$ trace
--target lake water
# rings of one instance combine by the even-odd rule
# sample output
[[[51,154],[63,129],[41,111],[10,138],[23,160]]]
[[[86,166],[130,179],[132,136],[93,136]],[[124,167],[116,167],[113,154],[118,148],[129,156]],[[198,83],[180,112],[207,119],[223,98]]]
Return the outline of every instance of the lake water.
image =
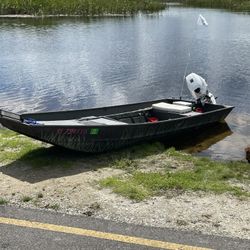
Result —
[[[190,137],[189,144],[185,146],[190,151],[220,159],[244,159],[244,148],[250,144],[250,15],[240,14],[217,10],[172,7],[158,14],[152,15],[140,15],[133,17],[79,18],[15,19],[0,18],[0,107],[15,112],[51,111],[55,110],[76,109],[130,103],[170,97],[179,97],[186,65],[188,61],[187,73],[194,72],[199,74],[205,78],[212,93],[218,97],[217,102],[235,106],[234,110],[228,118],[226,126],[203,131],[195,142]],[[200,13],[206,18],[209,23],[208,27],[198,26],[196,22]],[[187,89],[184,85],[183,98],[191,98]]]

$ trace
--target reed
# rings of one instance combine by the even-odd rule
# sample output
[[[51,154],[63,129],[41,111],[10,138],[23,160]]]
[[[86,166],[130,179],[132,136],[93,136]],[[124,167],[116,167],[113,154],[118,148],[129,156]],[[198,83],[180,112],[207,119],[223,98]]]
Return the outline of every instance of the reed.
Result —
[[[69,0],[71,1],[65,0],[0,0],[0,14],[3,15],[34,15],[38,16],[47,15],[77,15],[84,16],[107,15],[113,15],[118,14],[125,15],[138,13],[140,11],[149,13],[158,11],[163,10],[166,6],[162,1],[158,0]]]
[[[184,2],[184,5],[196,7],[213,8],[219,8],[228,9],[236,11],[244,11],[249,12],[250,10],[250,0],[186,0],[182,2]]]

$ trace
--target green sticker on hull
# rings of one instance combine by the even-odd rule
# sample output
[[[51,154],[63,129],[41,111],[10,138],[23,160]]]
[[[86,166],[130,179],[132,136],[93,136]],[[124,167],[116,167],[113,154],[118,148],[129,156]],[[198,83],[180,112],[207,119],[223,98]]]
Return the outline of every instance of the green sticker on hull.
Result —
[[[99,133],[99,128],[91,128],[90,131],[90,135],[98,135]]]

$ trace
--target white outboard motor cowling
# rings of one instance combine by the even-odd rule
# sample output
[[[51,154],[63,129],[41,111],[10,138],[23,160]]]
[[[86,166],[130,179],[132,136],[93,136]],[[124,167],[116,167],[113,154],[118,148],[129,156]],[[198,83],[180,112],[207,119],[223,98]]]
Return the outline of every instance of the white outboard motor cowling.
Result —
[[[216,104],[216,102],[215,98],[212,93],[209,93],[208,90],[208,86],[205,80],[200,76],[194,73],[192,73],[187,76],[186,77],[186,82],[189,90],[192,95],[196,100],[196,101],[200,101],[203,103],[207,102],[208,103]]]

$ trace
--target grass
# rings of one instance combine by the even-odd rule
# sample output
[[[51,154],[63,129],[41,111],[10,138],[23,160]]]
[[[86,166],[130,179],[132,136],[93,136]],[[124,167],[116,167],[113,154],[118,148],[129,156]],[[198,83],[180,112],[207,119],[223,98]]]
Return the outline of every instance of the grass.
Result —
[[[55,203],[57,204],[54,204],[46,206],[46,208],[53,209],[54,210],[58,210],[60,208],[59,204]]]
[[[103,187],[111,188],[114,192],[134,200],[143,200],[154,195],[164,194],[168,190],[189,191],[204,191],[219,194],[226,192],[236,196],[249,197],[250,193],[242,188],[232,183],[241,184],[246,185],[250,183],[250,164],[242,162],[219,162],[210,160],[206,158],[195,157],[191,155],[180,152],[172,148],[166,150],[163,144],[159,143],[148,143],[111,153],[105,154],[99,157],[92,164],[102,161],[103,165],[123,170],[123,175],[110,177],[100,181],[100,185]],[[36,167],[43,166],[74,166],[79,160],[84,159],[82,154],[53,147],[49,148],[45,148],[42,144],[29,138],[1,128],[0,133],[0,161],[7,164],[15,162]],[[27,202],[32,198],[28,197],[23,197],[23,202]],[[37,198],[43,198],[42,193],[38,193]]]
[[[84,158],[84,156],[81,152],[77,152],[68,150],[62,148],[54,147],[46,147],[40,142],[14,132],[7,129],[0,129],[0,162],[7,164],[16,161],[20,163],[27,164],[34,167],[53,166],[59,166],[68,167],[72,166],[80,159]],[[155,143],[151,144],[145,144],[138,146],[131,147],[127,149],[120,150],[111,154],[109,153],[101,157],[105,163],[103,164],[109,165],[109,167],[121,169],[133,170],[137,168],[137,162],[138,158],[143,158],[149,155],[161,153],[164,149],[164,146],[160,143]]]
[[[40,191],[37,195],[37,198],[40,199],[44,197],[42,193]]]
[[[187,0],[183,1],[183,3],[188,6],[200,7],[209,8],[219,8],[228,9],[236,11],[246,11],[246,12],[250,11],[250,1],[248,0]]]
[[[128,198],[139,201],[149,197],[153,193],[150,190],[145,187],[137,182],[135,182],[133,178],[124,179],[117,177],[108,177],[100,182],[101,186],[104,187],[111,187],[115,193],[119,194]]]
[[[32,200],[32,197],[28,196],[23,196],[22,199],[23,202],[28,202]]]
[[[235,180],[242,183],[249,183],[250,179],[250,165],[243,162],[220,162],[214,161],[204,158],[196,157],[176,151],[172,148],[165,151],[164,153],[167,157],[171,157],[184,165],[187,164],[192,165],[192,168],[178,170],[173,172],[166,169],[164,171],[156,172],[150,172],[140,171],[136,169],[128,174],[121,176],[113,176],[100,181],[100,186],[111,188],[116,193],[138,201],[145,199],[153,195],[158,195],[163,193],[168,190],[201,191],[212,192],[216,194],[229,193],[236,196],[245,196],[250,197],[250,193],[237,186],[230,184],[230,181]]]
[[[77,152],[67,151],[67,154],[64,154],[65,149],[60,149],[55,147],[51,147],[47,148],[39,142],[25,136],[16,133],[6,129],[0,129],[0,162],[7,164],[16,161],[20,163],[27,164],[33,167],[53,166],[57,166],[68,167],[72,166],[79,157],[80,156]]]
[[[33,141],[28,138],[18,134],[9,130],[1,129],[0,132],[0,162],[6,162],[18,159],[30,151],[39,148],[39,145]]]
[[[8,201],[6,199],[2,198],[0,198],[0,205],[4,205],[8,203]]]
[[[109,167],[126,170],[128,171],[132,171],[138,168],[138,159],[144,158],[150,155],[153,155],[161,153],[165,148],[162,143],[156,142],[152,143],[142,144],[138,146],[134,146],[127,149],[123,149],[115,153],[111,154],[111,157]]]
[[[0,5],[0,15],[13,14],[24,14],[41,16],[42,15],[74,15],[89,16],[111,14],[122,14],[122,15],[138,13],[139,11],[146,12],[153,12],[163,10],[166,6],[162,1],[156,0],[69,0],[71,1],[65,0],[1,0]]]

